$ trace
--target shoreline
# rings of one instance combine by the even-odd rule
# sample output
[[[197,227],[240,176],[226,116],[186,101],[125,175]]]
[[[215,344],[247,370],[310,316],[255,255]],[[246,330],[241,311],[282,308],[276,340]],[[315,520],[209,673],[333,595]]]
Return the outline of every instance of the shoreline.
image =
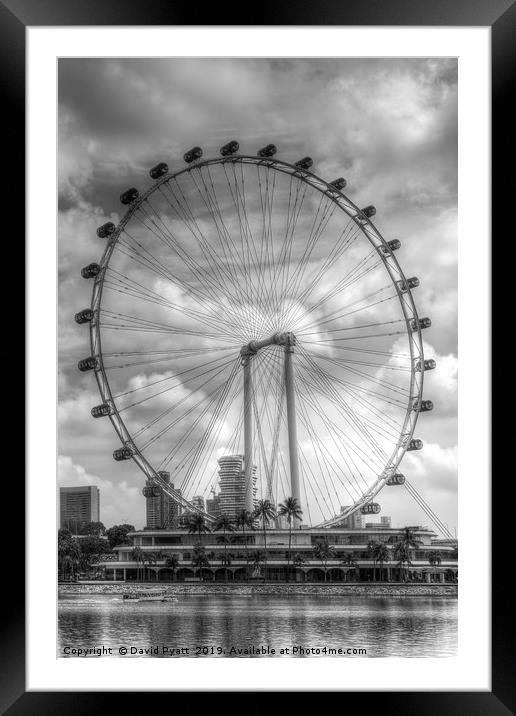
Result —
[[[153,582],[143,583],[84,582],[80,583],[58,583],[58,596],[71,595],[122,595],[145,591],[153,592],[158,591],[168,595],[228,595],[232,596],[247,595],[306,595],[343,596],[347,595],[366,596],[412,597],[418,596],[451,597],[458,598],[458,584],[386,583],[334,583],[288,584],[282,583],[252,584],[240,583],[236,584],[216,583],[193,584],[177,583],[157,583]]]

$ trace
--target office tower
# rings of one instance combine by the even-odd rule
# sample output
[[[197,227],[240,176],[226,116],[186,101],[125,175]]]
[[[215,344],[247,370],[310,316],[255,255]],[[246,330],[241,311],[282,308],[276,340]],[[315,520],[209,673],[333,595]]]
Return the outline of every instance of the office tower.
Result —
[[[179,505],[157,484],[148,479],[145,487],[142,492],[146,499],[146,529],[164,529],[177,527],[179,518],[180,510]],[[173,490],[174,484],[170,482],[170,473],[163,471],[158,474]]]
[[[85,486],[81,487],[61,487],[59,492],[60,496],[60,527],[68,529],[74,534],[78,534],[82,526],[87,522],[100,522],[100,495],[99,488],[95,486]]]
[[[206,500],[206,510],[209,514],[215,518],[218,518],[222,514],[220,500],[220,496],[212,492],[212,497]]]
[[[218,459],[219,469],[219,481],[220,491],[219,496],[221,513],[231,518],[236,517],[245,507],[245,476],[244,455],[227,455]],[[253,466],[253,495],[256,496],[256,466]]]

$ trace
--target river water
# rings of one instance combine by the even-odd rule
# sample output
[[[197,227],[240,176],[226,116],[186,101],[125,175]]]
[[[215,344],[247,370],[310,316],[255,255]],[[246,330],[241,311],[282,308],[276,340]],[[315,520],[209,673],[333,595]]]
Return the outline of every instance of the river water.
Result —
[[[457,654],[457,599],[448,597],[382,597],[299,595],[213,595],[179,595],[173,602],[124,602],[120,595],[66,595],[59,598],[58,657],[77,656],[73,649],[104,649],[104,656],[120,657],[120,649],[127,650],[124,656],[177,657],[313,657],[335,655],[323,649],[346,650],[340,655],[355,658],[382,657],[451,657]],[[348,652],[365,648],[366,653]]]

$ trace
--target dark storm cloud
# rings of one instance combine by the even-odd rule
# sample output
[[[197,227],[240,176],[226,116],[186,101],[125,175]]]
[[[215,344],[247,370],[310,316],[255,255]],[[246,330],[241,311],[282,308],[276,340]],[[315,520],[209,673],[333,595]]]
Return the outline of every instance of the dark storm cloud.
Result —
[[[148,169],[160,160],[180,167],[183,151],[196,144],[203,146],[207,155],[214,155],[226,140],[239,139],[242,151],[254,154],[257,148],[271,141],[278,145],[281,158],[291,161],[308,154],[314,158],[316,173],[329,178],[346,176],[350,197],[359,205],[373,203],[377,208],[377,225],[386,237],[402,240],[402,263],[408,274],[422,277],[417,299],[422,315],[431,315],[435,326],[425,335],[435,355],[445,357],[441,373],[427,380],[437,406],[441,397],[445,411],[421,425],[425,440],[433,445],[428,463],[414,467],[423,483],[429,486],[425,494],[438,513],[442,507],[451,522],[455,521],[455,503],[440,496],[453,470],[453,449],[456,432],[456,404],[449,398],[456,386],[456,314],[457,270],[456,241],[457,165],[457,65],[456,60],[422,59],[275,59],[204,60],[164,59],[68,59],[59,61],[59,124],[60,268],[59,307],[61,428],[60,445],[65,475],[85,481],[88,474],[116,483],[123,472],[133,501],[124,503],[124,516],[141,525],[144,508],[134,489],[142,480],[134,466],[114,464],[111,457],[116,438],[106,425],[89,419],[89,408],[98,401],[90,376],[77,373],[76,362],[90,351],[83,327],[72,323],[72,313],[89,304],[91,285],[77,276],[81,266],[98,258],[103,248],[94,231],[105,220],[118,221],[121,211],[118,195],[128,186],[147,187]],[[439,474],[432,487],[432,470]]]

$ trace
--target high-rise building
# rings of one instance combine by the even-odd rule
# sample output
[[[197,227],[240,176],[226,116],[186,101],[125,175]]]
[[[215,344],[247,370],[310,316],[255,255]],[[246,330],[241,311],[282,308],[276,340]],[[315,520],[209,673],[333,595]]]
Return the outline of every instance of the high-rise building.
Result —
[[[203,497],[201,496],[195,496],[191,499],[191,503],[200,510],[205,511],[205,501]]]
[[[349,529],[363,529],[363,517],[359,510],[356,510],[355,512],[345,518],[340,525],[341,527]],[[344,512],[349,506],[341,506],[341,512]]]
[[[246,506],[245,468],[243,455],[227,455],[218,459],[219,469],[219,481],[220,491],[219,496],[221,513],[230,517],[235,518]],[[252,470],[253,490],[253,502],[255,502],[256,494],[257,490],[256,485],[256,465],[254,465]]]
[[[220,517],[222,513],[220,501],[220,497],[213,492],[211,498],[206,499],[206,511],[215,518]]]
[[[81,487],[61,487],[59,492],[60,496],[60,527],[68,529],[73,533],[77,534],[86,522],[100,522],[100,492],[98,487],[94,486],[83,486]]]
[[[157,484],[148,479],[142,492],[146,499],[146,529],[164,529],[177,527],[179,518],[180,510],[179,505]],[[159,476],[174,489],[174,484],[170,482],[170,473],[162,471]]]

